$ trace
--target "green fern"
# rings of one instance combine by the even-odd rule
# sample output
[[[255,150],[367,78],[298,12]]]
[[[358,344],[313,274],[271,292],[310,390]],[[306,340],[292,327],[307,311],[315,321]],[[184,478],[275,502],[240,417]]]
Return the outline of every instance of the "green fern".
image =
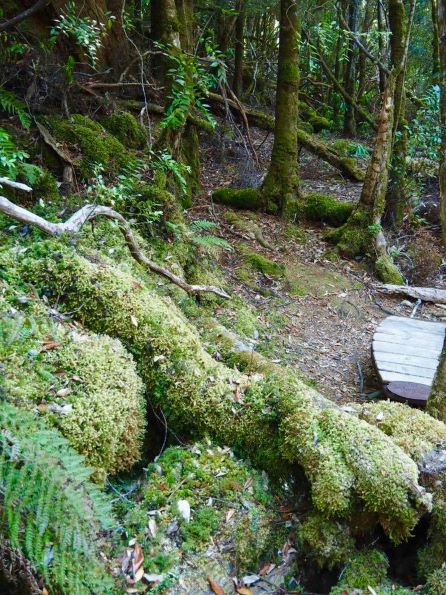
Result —
[[[48,429],[33,415],[2,401],[0,405],[0,519],[3,535],[13,547],[21,550],[43,578],[47,586],[58,592],[80,595],[94,593],[115,593],[112,579],[106,574],[98,555],[98,535],[113,526],[109,503],[100,489],[90,482],[91,470],[85,467],[83,459],[72,450],[67,442],[57,431]]]
[[[4,87],[0,87],[0,109],[12,115],[16,115],[19,119],[22,126],[27,129],[31,126],[31,117],[27,109],[26,104],[21,101],[14,93],[7,91]]]
[[[191,228],[196,231],[209,231],[217,228],[218,227],[216,223],[208,220],[194,220],[190,225]]]
[[[200,246],[206,248],[222,248],[227,250],[232,251],[232,247],[229,242],[222,238],[216,236],[210,235],[204,236],[194,236],[190,239],[195,245]]]

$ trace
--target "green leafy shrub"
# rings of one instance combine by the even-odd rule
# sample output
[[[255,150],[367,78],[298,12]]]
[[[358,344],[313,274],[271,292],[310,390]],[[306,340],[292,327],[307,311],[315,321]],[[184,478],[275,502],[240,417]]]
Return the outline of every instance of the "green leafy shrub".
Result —
[[[0,405],[0,518],[2,526],[2,533],[13,547],[22,550],[49,587],[56,592],[86,595],[93,593],[114,593],[113,581],[106,573],[99,556],[99,535],[114,526],[108,501],[96,486],[90,482],[91,470],[86,467],[82,458],[73,451],[68,443],[57,431],[48,429],[33,415],[2,401]]]

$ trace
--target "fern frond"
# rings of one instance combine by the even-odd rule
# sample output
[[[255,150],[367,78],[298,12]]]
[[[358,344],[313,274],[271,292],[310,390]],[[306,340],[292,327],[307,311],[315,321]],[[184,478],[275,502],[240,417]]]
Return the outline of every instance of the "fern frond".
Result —
[[[92,472],[85,467],[81,457],[71,449],[68,443],[57,431],[48,429],[32,414],[1,400],[0,405],[0,521],[3,527],[2,533],[13,547],[23,550],[29,560],[55,591],[80,595],[94,593],[114,593],[113,580],[106,574],[98,555],[98,534],[113,526],[109,502],[101,491],[87,480]]]
[[[19,119],[22,126],[27,129],[31,126],[31,117],[27,109],[26,104],[19,99],[15,94],[7,90],[4,87],[0,87],[0,108],[11,115],[16,115]]]
[[[227,250],[232,251],[232,245],[224,239],[216,236],[210,235],[205,236],[193,236],[191,239],[194,244],[206,248],[222,248]]]
[[[217,228],[218,227],[216,223],[208,220],[194,220],[190,225],[191,228],[196,231],[209,231]]]

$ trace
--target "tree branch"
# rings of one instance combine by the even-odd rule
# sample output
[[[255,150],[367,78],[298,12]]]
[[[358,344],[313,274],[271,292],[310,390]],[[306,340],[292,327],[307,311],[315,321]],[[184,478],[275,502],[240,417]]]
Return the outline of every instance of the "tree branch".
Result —
[[[0,33],[18,24],[44,8],[50,3],[50,0],[38,0],[33,6],[20,13],[8,20],[0,24]]]
[[[48,235],[57,236],[64,234],[74,235],[78,233],[86,222],[101,216],[118,221],[120,228],[129,249],[134,259],[154,272],[166,278],[189,294],[194,295],[205,293],[212,293],[220,297],[228,299],[229,295],[223,290],[214,286],[200,285],[191,285],[167,269],[152,261],[143,254],[133,233],[127,221],[121,214],[106,206],[86,205],[76,212],[64,223],[52,223],[33,213],[28,210],[14,204],[5,197],[0,196],[0,212],[16,220],[39,229]],[[0,181],[14,187],[18,185],[2,178]],[[32,189],[24,185],[20,184],[21,189],[28,192]]]

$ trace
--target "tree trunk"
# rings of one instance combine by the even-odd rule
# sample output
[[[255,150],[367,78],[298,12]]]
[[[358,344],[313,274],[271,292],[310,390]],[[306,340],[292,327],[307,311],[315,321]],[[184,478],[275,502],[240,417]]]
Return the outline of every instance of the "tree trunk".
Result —
[[[442,140],[440,154],[440,168],[439,172],[440,190],[441,197],[440,200],[440,217],[442,232],[443,243],[446,247],[446,0],[438,0],[438,12],[439,34],[441,77],[441,96],[440,107],[442,130]]]
[[[436,85],[440,84],[441,77],[440,54],[440,49],[439,14],[439,7],[438,5],[440,0],[431,0],[432,20],[432,29],[433,27],[432,36],[432,82]]]
[[[396,82],[395,95],[395,109],[393,129],[393,136],[394,140],[388,189],[386,195],[385,222],[397,226],[401,226],[408,203],[406,187],[407,170],[406,165],[407,143],[407,123],[404,116],[405,108],[405,93],[404,89],[406,69],[403,64],[407,33],[407,19],[405,7],[402,0],[389,2],[389,21],[392,34],[390,43],[392,67],[399,70]]]
[[[298,150],[297,134],[299,90],[299,42],[300,26],[296,0],[281,0],[278,72],[277,83],[275,119],[274,142],[270,165],[262,189],[267,211],[281,214],[285,211],[287,203],[298,196],[299,189]]]
[[[356,72],[357,50],[354,38],[350,36],[348,42],[344,79],[344,88],[348,95],[354,99],[356,94]],[[354,107],[351,103],[347,102],[344,117],[344,133],[352,137],[356,136],[356,124]],[[348,24],[352,35],[356,35],[358,31],[359,13],[359,0],[350,0],[348,11]]]
[[[234,70],[233,82],[232,86],[234,93],[237,97],[241,97],[243,90],[243,76],[244,54],[244,34],[246,14],[245,13],[245,0],[238,0],[237,7],[238,13],[235,26],[235,41]]]
[[[157,42],[172,48],[180,48],[181,44],[180,39],[180,28],[176,9],[175,0],[152,0],[151,5],[151,38],[152,42]],[[168,58],[164,56],[156,55],[152,61],[152,70],[162,85],[167,85],[167,71],[169,67],[169,62]]]
[[[379,47],[379,61],[386,65],[386,57],[387,51],[386,42],[382,34],[386,31],[385,15],[384,11],[383,0],[377,0],[377,11],[378,29],[379,35],[378,39]],[[383,69],[379,68],[379,89],[381,94],[383,94],[385,89],[386,83],[386,74]]]

